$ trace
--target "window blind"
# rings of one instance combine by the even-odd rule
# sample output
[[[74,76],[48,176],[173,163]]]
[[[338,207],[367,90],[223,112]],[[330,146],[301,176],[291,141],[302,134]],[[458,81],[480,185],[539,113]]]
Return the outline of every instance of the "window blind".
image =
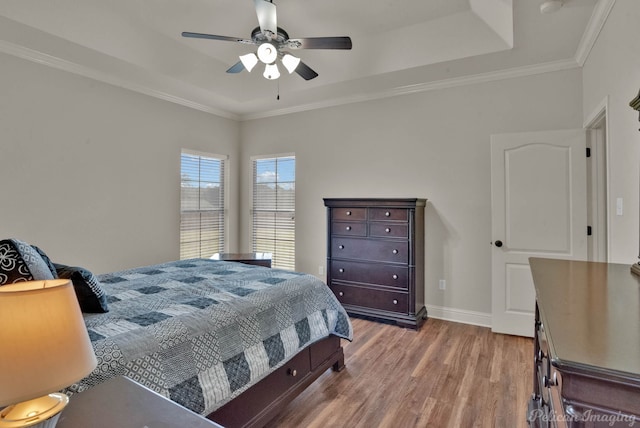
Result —
[[[225,159],[214,155],[206,156],[183,151],[181,155],[181,213],[180,236],[180,259],[197,258],[208,258],[219,252],[224,252],[225,228],[225,208],[224,204],[225,196]]]
[[[277,268],[295,270],[295,156],[277,156],[279,157],[253,159],[253,198],[252,202],[253,232],[253,251],[272,253],[272,266]]]

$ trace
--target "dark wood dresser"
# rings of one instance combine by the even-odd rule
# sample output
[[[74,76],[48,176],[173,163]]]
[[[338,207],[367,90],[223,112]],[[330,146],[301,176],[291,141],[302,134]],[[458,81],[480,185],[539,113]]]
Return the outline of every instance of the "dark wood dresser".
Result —
[[[346,199],[324,198],[328,219],[327,260],[327,283],[348,312],[354,315],[368,316],[395,322],[399,325],[417,329],[427,317],[424,300],[424,221],[425,199]]]
[[[640,279],[631,273],[628,265],[534,258],[530,261],[536,293],[536,318],[532,399],[529,404],[529,423],[535,427],[619,427],[640,426]]]

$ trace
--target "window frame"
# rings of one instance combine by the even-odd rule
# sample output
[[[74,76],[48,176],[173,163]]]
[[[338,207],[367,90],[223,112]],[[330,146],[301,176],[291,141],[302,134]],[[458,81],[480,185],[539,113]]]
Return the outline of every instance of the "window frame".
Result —
[[[229,193],[229,155],[224,155],[183,148],[180,153],[180,164],[179,168],[180,182],[180,190],[179,227],[179,258],[182,259],[182,232],[181,228],[183,211],[182,210],[182,155],[195,156],[200,158],[213,159],[221,162],[223,171],[221,175],[223,196],[222,200],[223,206],[222,210],[223,218],[222,232],[223,234],[223,243],[221,252],[227,252],[229,247],[228,237],[229,223],[228,215]],[[200,176],[197,181],[200,182]],[[212,253],[209,257],[213,256]]]
[[[294,166],[294,174],[293,178],[294,190],[293,230],[294,230],[292,266],[278,266],[277,264],[272,266],[281,269],[295,271],[296,261],[296,245],[295,232],[296,222],[295,218],[297,209],[296,204],[297,197],[295,188],[297,163],[295,152],[289,152],[287,153],[270,154],[260,155],[255,155],[250,157],[251,184],[250,201],[250,243],[252,252],[256,252],[255,244],[256,246],[254,228],[255,199],[256,181],[255,172],[256,162],[262,160],[288,158],[293,158],[295,163]],[[277,263],[275,254],[272,254],[273,262]]]

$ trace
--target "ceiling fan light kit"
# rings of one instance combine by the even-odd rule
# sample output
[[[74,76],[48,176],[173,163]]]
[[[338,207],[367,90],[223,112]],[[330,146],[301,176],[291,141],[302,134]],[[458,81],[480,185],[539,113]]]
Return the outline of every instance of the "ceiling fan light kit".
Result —
[[[257,51],[257,55],[260,60],[261,61],[266,64],[270,64],[274,63],[278,55],[276,48],[272,44],[268,42],[264,42],[259,46]]]
[[[295,72],[307,81],[319,76],[316,72],[298,58],[282,50],[283,48],[296,49],[334,49],[349,50],[353,47],[349,36],[333,37],[321,37],[290,39],[286,31],[277,26],[276,6],[270,0],[254,0],[259,26],[252,31],[251,39],[247,39],[199,33],[183,32],[183,37],[228,41],[257,45],[257,52],[239,56],[240,61],[229,68],[226,73],[238,73],[245,69],[250,72],[259,61],[265,64],[264,77],[269,80],[274,80],[280,78],[280,73],[276,64],[277,59],[281,57],[281,62],[290,74]]]

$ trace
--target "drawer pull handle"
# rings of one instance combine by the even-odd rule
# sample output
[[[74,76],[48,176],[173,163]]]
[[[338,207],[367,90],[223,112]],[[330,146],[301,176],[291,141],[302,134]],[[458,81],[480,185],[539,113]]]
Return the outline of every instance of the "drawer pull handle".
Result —
[[[343,268],[339,268],[339,270],[337,270],[341,273],[344,273],[344,269]]]
[[[288,372],[289,372],[289,375],[293,376],[291,377],[296,377],[297,375],[297,370],[295,369],[289,369]]]
[[[386,233],[390,233],[391,231],[391,229],[390,228],[386,228],[385,231]]]
[[[395,248],[392,252],[394,253],[392,254],[398,254],[398,250],[396,249]]]
[[[392,214],[388,211],[386,213],[385,211],[385,216],[388,217]]]
[[[554,372],[552,378],[547,377],[546,375],[544,376],[543,377],[543,385],[548,388],[550,388],[552,386],[556,386],[558,385],[557,374],[558,373]]]
[[[350,211],[346,211],[346,215],[349,216],[351,216],[352,212]]]
[[[349,231],[351,230],[351,226],[346,226],[346,230]]]
[[[344,249],[344,245],[339,245],[339,249]]]
[[[396,280],[398,279],[398,275],[397,274],[393,274],[392,277],[395,281]]]
[[[397,305],[398,304],[398,300],[396,299],[394,299],[393,302],[394,305]]]
[[[342,296],[340,297],[344,296],[344,294],[341,290],[338,294],[340,295],[338,296]]]

